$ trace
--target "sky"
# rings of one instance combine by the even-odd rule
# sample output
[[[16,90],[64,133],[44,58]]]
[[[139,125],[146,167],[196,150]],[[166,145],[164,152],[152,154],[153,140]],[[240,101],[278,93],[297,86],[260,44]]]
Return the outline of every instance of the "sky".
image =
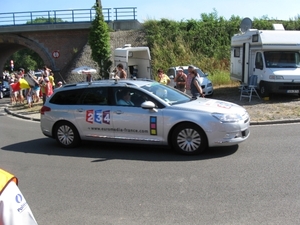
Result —
[[[300,15],[299,10],[299,0],[250,0],[246,1],[238,0],[128,0],[122,1],[118,0],[102,0],[102,8],[108,8],[131,7],[137,7],[137,19],[142,23],[148,20],[159,20],[163,18],[178,21],[194,19],[199,21],[202,13],[207,14],[213,13],[216,10],[218,17],[223,17],[228,20],[232,15],[242,17],[240,18],[248,17],[253,20],[255,18],[259,19],[266,16],[270,19],[287,20],[294,19]],[[81,9],[90,9],[95,4],[95,0],[26,0],[8,1],[0,0],[0,13],[13,12],[43,11],[52,10]]]

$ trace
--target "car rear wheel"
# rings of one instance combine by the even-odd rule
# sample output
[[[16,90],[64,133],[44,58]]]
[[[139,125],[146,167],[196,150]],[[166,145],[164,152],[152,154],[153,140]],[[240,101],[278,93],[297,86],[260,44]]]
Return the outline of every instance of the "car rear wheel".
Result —
[[[207,147],[207,142],[205,134],[202,129],[195,125],[195,124],[187,123],[186,123],[178,125],[175,129],[172,135],[172,144],[176,151],[180,153],[192,155],[202,153]]]
[[[80,142],[80,138],[77,130],[74,125],[66,121],[62,122],[59,122],[55,127],[55,138],[59,145],[66,148],[70,148],[78,146]]]

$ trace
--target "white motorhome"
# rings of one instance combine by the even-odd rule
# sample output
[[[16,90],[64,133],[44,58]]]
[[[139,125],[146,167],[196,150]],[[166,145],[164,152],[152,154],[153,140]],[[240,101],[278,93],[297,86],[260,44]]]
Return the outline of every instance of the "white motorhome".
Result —
[[[250,25],[246,27],[243,19],[241,26],[241,33],[233,36],[231,40],[231,79],[242,83],[247,84],[250,76],[253,75],[257,75],[257,88],[259,89],[262,96],[267,96],[271,93],[300,93],[300,31],[286,31],[281,24],[274,24],[273,26],[274,30],[263,30],[251,29]],[[249,18],[247,22],[249,23]]]
[[[114,51],[114,65],[116,66],[121,63],[123,66],[127,74],[127,78],[145,78],[152,79],[151,70],[151,60],[150,51],[148,47],[131,47],[131,45],[130,44],[126,44],[121,48],[116,48]]]

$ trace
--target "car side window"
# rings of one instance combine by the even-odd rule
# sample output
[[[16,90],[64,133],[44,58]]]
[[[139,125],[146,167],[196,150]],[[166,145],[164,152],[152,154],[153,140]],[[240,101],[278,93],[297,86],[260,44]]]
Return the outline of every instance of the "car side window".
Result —
[[[141,107],[141,104],[146,101],[151,101],[155,103],[157,106],[157,101],[155,100],[145,93],[140,91],[139,90],[126,87],[122,88],[122,87],[118,88],[114,88],[114,91],[113,91],[115,98],[116,105],[128,106],[135,107]]]
[[[49,102],[53,104],[64,105],[77,105],[79,104],[79,100],[81,96],[82,92],[83,94],[83,89],[75,89],[73,90],[67,90],[56,92],[52,98],[51,98]]]
[[[80,104],[85,105],[107,105],[108,103],[108,88],[106,87],[98,87],[94,88],[89,88],[85,89],[80,101]]]

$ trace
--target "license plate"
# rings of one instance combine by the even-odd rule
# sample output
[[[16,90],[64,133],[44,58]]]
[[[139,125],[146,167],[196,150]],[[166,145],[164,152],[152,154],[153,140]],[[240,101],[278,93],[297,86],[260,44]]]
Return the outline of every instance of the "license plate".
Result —
[[[299,93],[299,90],[287,90],[287,93]]]

